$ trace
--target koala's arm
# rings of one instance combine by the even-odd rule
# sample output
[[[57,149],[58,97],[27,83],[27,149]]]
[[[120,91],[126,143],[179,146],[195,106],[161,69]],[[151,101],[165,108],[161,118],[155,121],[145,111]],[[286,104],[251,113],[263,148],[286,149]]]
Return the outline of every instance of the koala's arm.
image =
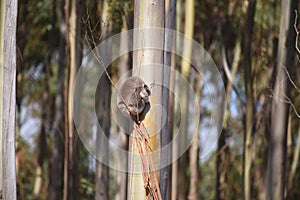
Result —
[[[133,115],[137,115],[139,114],[139,110],[137,105],[135,104],[137,103],[129,103],[126,107],[126,104],[122,101],[118,103],[118,107],[121,111],[122,112],[125,114],[129,115],[127,116]]]

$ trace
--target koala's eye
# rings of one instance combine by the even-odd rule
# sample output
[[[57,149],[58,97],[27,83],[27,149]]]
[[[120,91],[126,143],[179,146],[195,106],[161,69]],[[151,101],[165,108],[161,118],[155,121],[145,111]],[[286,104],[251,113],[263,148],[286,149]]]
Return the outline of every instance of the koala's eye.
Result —
[[[148,94],[149,96],[151,93],[149,88],[145,83],[144,88]]]

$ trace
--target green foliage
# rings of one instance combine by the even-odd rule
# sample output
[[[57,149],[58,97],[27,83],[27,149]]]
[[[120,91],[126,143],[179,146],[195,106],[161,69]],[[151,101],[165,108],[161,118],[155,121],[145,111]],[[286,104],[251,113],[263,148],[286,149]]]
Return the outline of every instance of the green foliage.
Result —
[[[109,11],[111,23],[113,24],[113,33],[120,33],[123,26],[123,20],[127,18],[129,16],[127,15],[132,15],[133,11],[133,7],[132,2],[131,0],[108,0],[109,4]]]

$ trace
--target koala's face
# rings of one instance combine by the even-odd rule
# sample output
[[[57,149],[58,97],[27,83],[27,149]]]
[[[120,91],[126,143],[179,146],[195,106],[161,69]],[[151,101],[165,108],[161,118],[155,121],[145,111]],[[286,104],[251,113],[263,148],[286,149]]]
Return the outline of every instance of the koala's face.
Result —
[[[139,93],[141,97],[145,102],[146,103],[150,102],[149,101],[149,97],[151,94],[149,87],[145,84],[142,85],[144,86],[140,88],[140,93]]]

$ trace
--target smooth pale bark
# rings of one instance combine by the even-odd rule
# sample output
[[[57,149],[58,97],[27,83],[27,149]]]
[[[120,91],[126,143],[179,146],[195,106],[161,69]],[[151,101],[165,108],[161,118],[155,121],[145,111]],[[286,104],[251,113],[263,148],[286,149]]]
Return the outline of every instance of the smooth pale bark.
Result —
[[[297,8],[298,0],[283,0],[281,6],[281,14],[280,29],[278,49],[277,65],[276,67],[277,73],[275,82],[273,102],[272,103],[271,126],[271,132],[268,147],[268,160],[266,176],[266,199],[284,199],[285,186],[286,180],[286,165],[287,135],[288,109],[288,104],[282,100],[289,96],[290,84],[286,71],[291,72],[294,66],[295,50],[295,32],[293,26],[295,17],[294,12]]]
[[[133,42],[134,48],[141,48],[140,50],[136,50],[133,55],[133,75],[138,76],[147,83],[154,83],[154,85],[151,91],[150,102],[151,106],[156,105],[162,105],[162,89],[160,85],[155,85],[158,83],[162,83],[163,71],[163,59],[164,33],[149,29],[146,31],[141,31],[135,30],[134,35],[134,40]],[[134,13],[134,28],[147,28],[152,27],[163,28],[165,16],[164,14],[165,8],[163,1],[145,1],[135,0]],[[136,199],[138,200],[146,198],[146,194],[143,180],[142,173],[132,173],[135,172],[142,172],[141,160],[139,156],[129,156],[129,176],[128,195],[128,199]],[[154,109],[150,108],[150,110],[143,122],[150,135],[149,143],[153,151],[159,150],[160,142],[160,133],[162,114],[160,109]],[[130,152],[137,155],[139,154],[136,145],[135,138],[131,137],[129,143]],[[157,167],[160,163],[158,154],[155,154],[156,157],[152,156],[153,164]],[[145,49],[149,45],[158,47],[161,49]],[[144,66],[152,64],[153,68],[149,67]],[[155,173],[159,176],[159,171]]]
[[[180,136],[180,143],[179,148],[182,149],[186,146],[186,139],[188,127],[188,123],[189,113],[188,114],[189,106],[189,88],[187,84],[183,84],[185,85],[180,86],[180,89],[183,101],[182,106],[181,104],[183,112],[181,116],[181,123],[179,132]],[[178,198],[180,200],[186,200],[187,196],[187,172],[188,155],[186,151],[178,160],[178,165],[180,166],[180,170],[178,170],[178,184],[177,182]],[[194,0],[187,0],[185,3],[185,22],[184,33],[187,38],[193,38],[194,26]],[[181,72],[184,77],[188,80],[190,80],[190,71],[191,67],[189,61],[191,59],[192,51],[192,40],[185,38],[183,46],[183,55]]]
[[[243,186],[244,200],[251,200],[251,177],[252,155],[252,137],[253,131],[252,129],[253,125],[254,99],[253,95],[254,95],[253,89],[252,78],[251,47],[252,39],[252,35],[254,24],[255,9],[256,5],[256,0],[250,0],[249,2],[247,14],[247,20],[245,30],[243,50],[244,56],[244,76],[246,95],[246,109],[244,137],[244,163],[243,165],[244,169],[243,174],[244,172],[243,181],[244,185]]]
[[[8,199],[13,200],[17,198],[16,187],[16,158],[15,151],[16,111],[16,38],[17,16],[17,7],[18,3],[17,0],[4,0],[1,4],[1,11],[5,11],[1,15],[1,48],[0,53],[3,60],[3,65],[0,66],[3,70],[1,79],[3,88],[1,92],[2,115],[0,120],[2,121],[1,133],[2,141],[2,181],[2,199]]]
[[[3,176],[2,165],[2,126],[3,106],[2,102],[3,94],[3,67],[2,67],[4,63],[3,64],[4,47],[3,49],[4,41],[4,30],[5,12],[5,2],[7,2],[3,0],[0,4],[0,97],[1,101],[0,106],[0,129],[1,133],[0,138],[0,195],[2,195],[2,180]]]

